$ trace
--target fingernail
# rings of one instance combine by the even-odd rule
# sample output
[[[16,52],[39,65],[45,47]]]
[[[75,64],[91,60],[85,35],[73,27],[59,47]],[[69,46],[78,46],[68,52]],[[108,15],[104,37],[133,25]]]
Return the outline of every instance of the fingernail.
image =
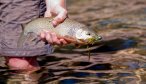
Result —
[[[56,27],[57,26],[57,22],[56,21],[52,21],[53,26]]]

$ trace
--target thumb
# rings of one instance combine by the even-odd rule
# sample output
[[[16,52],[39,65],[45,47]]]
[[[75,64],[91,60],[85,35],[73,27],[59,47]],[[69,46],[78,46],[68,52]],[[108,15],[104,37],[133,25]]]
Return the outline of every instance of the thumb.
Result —
[[[67,12],[68,11],[64,10],[60,12],[59,12],[57,16],[56,16],[52,22],[54,26],[56,26],[60,23],[64,21],[67,17]]]

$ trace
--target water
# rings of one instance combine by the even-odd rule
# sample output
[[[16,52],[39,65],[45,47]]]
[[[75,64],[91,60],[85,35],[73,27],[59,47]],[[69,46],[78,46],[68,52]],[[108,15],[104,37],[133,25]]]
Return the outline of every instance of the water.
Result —
[[[75,48],[74,46],[70,46],[66,47],[67,50],[61,51],[57,51],[53,54],[51,56],[41,57],[38,58],[39,63],[43,68],[39,71],[31,75],[21,74],[11,74],[10,71],[4,64],[4,60],[5,59],[1,58],[0,77],[0,84],[146,84],[146,41],[145,37],[146,19],[146,0],[82,0],[76,1],[72,0],[68,0],[69,17],[85,24],[90,27],[94,28],[97,32],[104,39],[98,44],[90,45],[90,47],[99,46],[95,49],[91,50],[91,57],[88,61],[88,52],[73,52],[70,50]],[[82,46],[81,48],[86,48],[86,46]]]

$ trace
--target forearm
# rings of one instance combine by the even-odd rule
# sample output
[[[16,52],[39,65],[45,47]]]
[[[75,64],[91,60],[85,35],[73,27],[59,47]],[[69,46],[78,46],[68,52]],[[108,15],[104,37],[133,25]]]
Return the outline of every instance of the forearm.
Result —
[[[56,8],[58,8],[58,6],[60,6],[66,9],[66,0],[46,0],[46,4],[47,10],[51,11]]]
[[[68,12],[67,14],[66,4],[66,0],[46,0],[46,8],[47,6],[46,10],[47,9],[45,13],[45,17],[50,17],[55,16],[54,20],[52,22],[53,25],[56,26],[60,23],[64,21],[67,17]]]

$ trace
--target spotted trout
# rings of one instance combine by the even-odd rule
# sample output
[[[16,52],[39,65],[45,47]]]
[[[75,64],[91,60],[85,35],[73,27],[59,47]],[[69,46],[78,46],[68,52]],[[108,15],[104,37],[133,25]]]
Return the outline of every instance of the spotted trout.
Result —
[[[66,40],[68,41],[68,39],[71,43],[78,44],[88,44],[96,42],[97,42],[102,38],[91,28],[89,28],[83,24],[76,21],[72,20],[68,18],[62,23],[55,27],[53,26],[51,22],[54,19],[52,18],[39,18],[35,19],[31,21],[27,24],[24,27],[24,29],[22,33],[18,42],[18,47],[21,47],[23,44],[24,40],[30,32],[31,33],[32,33],[39,36],[41,32],[45,31],[43,30],[48,31],[55,32],[57,36],[62,37]]]

